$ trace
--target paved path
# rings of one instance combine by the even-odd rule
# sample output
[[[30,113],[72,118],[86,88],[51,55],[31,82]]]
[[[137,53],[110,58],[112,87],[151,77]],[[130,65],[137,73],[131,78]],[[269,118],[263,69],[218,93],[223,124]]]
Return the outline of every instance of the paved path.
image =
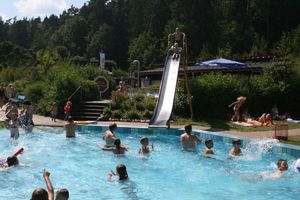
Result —
[[[274,131],[267,131],[247,132],[242,132],[235,130],[224,130],[212,129],[209,127],[197,126],[193,126],[194,129],[198,129],[207,131],[218,132],[229,135],[236,135],[241,137],[252,138],[266,138],[264,137],[272,138],[274,133]],[[34,119],[35,125],[42,126],[49,126],[60,127],[64,126],[64,121],[62,120],[57,120],[56,122],[52,122],[50,117],[46,117],[38,115],[34,115]],[[139,126],[148,127],[148,123],[134,122],[123,122],[117,121],[116,123],[121,126],[130,126],[135,127]],[[289,136],[300,136],[300,129],[292,129],[290,130],[289,131]],[[113,122],[109,121],[100,121],[96,124],[103,125],[108,125]],[[183,128],[183,126],[173,125],[171,123],[171,128]]]

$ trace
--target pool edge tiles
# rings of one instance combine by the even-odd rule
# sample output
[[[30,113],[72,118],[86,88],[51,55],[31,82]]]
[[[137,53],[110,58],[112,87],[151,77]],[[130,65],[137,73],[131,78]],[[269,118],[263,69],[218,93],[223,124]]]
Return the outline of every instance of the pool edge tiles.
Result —
[[[185,130],[181,128],[172,128],[168,129],[164,128],[151,128],[144,126],[136,126],[132,127],[124,125],[118,125],[118,131],[131,133],[134,134],[138,133],[141,134],[161,134],[167,131],[169,135],[170,134],[175,135],[180,135]],[[219,141],[225,143],[231,143],[233,138],[237,138],[241,140],[243,145],[243,146],[256,139],[252,138],[247,138],[230,134],[225,134],[221,132],[213,132],[195,129],[192,131],[199,136],[202,140],[205,140],[206,138],[210,138],[216,141]],[[276,153],[285,153],[295,157],[300,157],[300,148],[299,146],[287,144],[279,143],[278,146],[274,146],[273,150],[275,154]],[[77,130],[81,132],[88,131],[96,131],[103,132],[107,130],[108,129],[108,125],[78,125]]]

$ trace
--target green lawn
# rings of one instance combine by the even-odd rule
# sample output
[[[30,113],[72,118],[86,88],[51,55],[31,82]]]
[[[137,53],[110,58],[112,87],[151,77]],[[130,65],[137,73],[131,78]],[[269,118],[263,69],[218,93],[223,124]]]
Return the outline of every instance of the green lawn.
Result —
[[[246,132],[265,131],[272,130],[275,128],[273,127],[268,127],[264,126],[260,127],[246,127],[237,125],[229,121],[214,119],[203,119],[191,121],[192,120],[184,118],[180,118],[171,124],[182,125],[190,124],[194,125],[210,127],[213,129],[230,130],[237,130],[242,132]],[[289,129],[293,129],[300,128],[300,123],[288,123],[284,122],[284,123],[289,125]],[[283,122],[275,121],[275,123],[281,123]]]

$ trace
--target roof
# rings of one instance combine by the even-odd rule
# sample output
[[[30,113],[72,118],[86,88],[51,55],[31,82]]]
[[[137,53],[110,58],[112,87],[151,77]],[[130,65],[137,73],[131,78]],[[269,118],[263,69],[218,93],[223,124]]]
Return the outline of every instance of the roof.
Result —
[[[248,66],[244,63],[239,62],[222,58],[218,58],[218,59],[211,60],[198,63],[195,64],[195,66],[208,67],[224,67],[233,68],[242,67],[246,67]]]

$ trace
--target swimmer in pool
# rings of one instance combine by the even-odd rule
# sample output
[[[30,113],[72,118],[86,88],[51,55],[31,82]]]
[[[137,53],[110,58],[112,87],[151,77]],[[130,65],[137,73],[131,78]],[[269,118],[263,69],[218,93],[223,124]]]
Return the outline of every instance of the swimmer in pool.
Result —
[[[114,142],[117,138],[114,132],[115,132],[117,128],[117,124],[115,123],[113,123],[109,125],[109,130],[108,130],[104,133],[103,137],[102,137],[106,144],[104,145],[107,147],[112,147],[114,146]]]
[[[31,198],[31,200],[54,200],[54,191],[53,186],[50,179],[50,173],[44,169],[43,176],[45,182],[47,187],[48,192],[45,189],[41,188],[36,188],[33,192]]]
[[[10,169],[14,166],[18,166],[19,165],[19,161],[17,157],[19,155],[23,153],[24,152],[24,148],[22,147],[16,151],[12,156],[7,157],[7,158],[4,162],[0,162],[0,171],[6,171]]]
[[[191,134],[192,132],[192,126],[190,125],[186,125],[185,128],[185,133],[183,133],[180,137],[181,144],[183,149],[185,150],[192,151],[196,151],[198,146],[200,142],[200,139],[195,135]]]
[[[115,173],[112,171],[108,173],[108,181],[113,182],[119,182],[128,181],[129,179],[126,168],[126,166],[122,164],[120,164],[116,166],[116,173]],[[112,177],[113,176],[119,176],[119,179],[117,180],[113,180]]]
[[[277,179],[275,178],[280,178],[284,172],[288,170],[288,165],[287,160],[281,159],[279,159],[277,163],[277,171],[273,173],[268,176],[263,176],[264,179],[268,179],[269,178],[273,179],[273,178]]]
[[[231,149],[229,153],[230,156],[241,156],[242,154],[241,147],[240,149],[241,144],[241,140],[239,139],[233,139],[232,142],[233,147]]]
[[[205,140],[205,146],[206,146],[204,150],[204,155],[206,156],[214,154],[213,150],[212,150],[214,143],[213,145],[213,140],[209,138]]]
[[[115,154],[125,154],[125,151],[129,150],[128,149],[128,147],[122,145],[120,139],[116,138],[118,139],[115,139],[114,144],[116,146],[110,147],[105,147],[107,146],[100,147],[102,150],[107,151],[111,151]]]
[[[57,189],[55,200],[68,200],[69,198],[69,191],[66,189],[59,189],[58,191]]]
[[[147,137],[142,137],[140,140],[141,146],[139,150],[139,154],[146,154],[150,153],[150,150],[148,146],[149,145],[149,141]],[[154,149],[154,147],[152,143],[152,152]]]

